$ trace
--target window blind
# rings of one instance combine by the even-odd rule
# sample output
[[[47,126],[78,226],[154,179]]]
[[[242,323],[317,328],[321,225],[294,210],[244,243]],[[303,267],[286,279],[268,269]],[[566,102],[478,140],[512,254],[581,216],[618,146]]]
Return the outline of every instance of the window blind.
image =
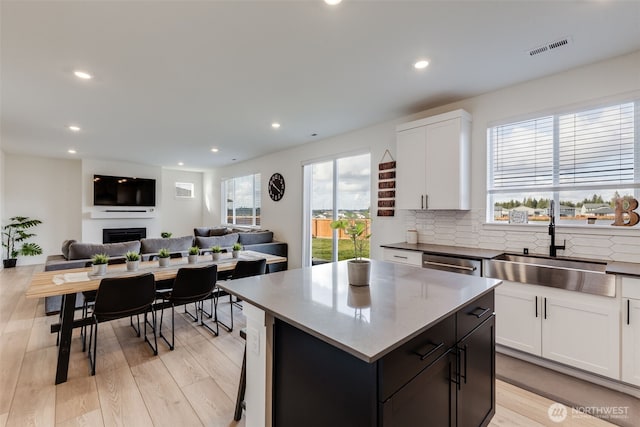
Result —
[[[572,114],[560,115],[558,127],[559,143],[559,185],[608,184],[625,184],[634,182],[634,107],[633,102],[619,105],[590,110]]]
[[[549,116],[495,127],[490,129],[490,136],[492,143],[492,178],[489,189],[523,188],[542,186],[549,186],[553,184],[553,117]]]

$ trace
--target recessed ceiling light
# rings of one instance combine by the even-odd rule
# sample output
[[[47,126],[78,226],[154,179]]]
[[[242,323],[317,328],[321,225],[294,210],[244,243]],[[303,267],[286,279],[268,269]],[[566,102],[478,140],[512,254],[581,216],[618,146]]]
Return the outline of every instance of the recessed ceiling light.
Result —
[[[280,126],[280,123],[275,122],[271,124],[272,128],[276,129],[280,128],[281,124]]]
[[[77,70],[75,72],[74,70],[74,75],[79,78],[87,80],[92,78],[93,76],[85,71]]]
[[[218,151],[219,153],[219,149],[215,147],[213,148],[211,148],[211,152],[217,153]]]
[[[72,125],[68,126],[68,129],[74,132],[78,132],[82,129],[81,128],[75,125]]]
[[[180,166],[183,166],[185,164],[182,162],[178,162],[179,167]]]
[[[419,60],[414,64],[414,68],[418,69],[422,69],[426,68],[429,64],[429,61],[425,60]]]
[[[76,150],[72,149],[69,149],[68,152],[70,154],[76,154]]]
[[[336,5],[340,3],[341,3],[342,0],[324,0],[326,4],[331,5]]]

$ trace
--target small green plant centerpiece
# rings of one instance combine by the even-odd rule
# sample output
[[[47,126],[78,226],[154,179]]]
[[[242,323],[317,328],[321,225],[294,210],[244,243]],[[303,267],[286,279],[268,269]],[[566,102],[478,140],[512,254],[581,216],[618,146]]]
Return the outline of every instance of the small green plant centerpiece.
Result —
[[[161,237],[164,238],[170,238],[172,236],[172,232],[161,232]]]
[[[165,248],[161,248],[158,252],[159,266],[162,267],[166,267],[169,265],[170,259],[170,253],[169,249]]]
[[[368,286],[370,282],[370,261],[363,258],[366,241],[372,236],[367,231],[367,222],[351,218],[345,218],[330,222],[331,229],[342,230],[349,238],[353,244],[355,258],[348,261],[348,268],[349,284],[356,286]]]
[[[35,243],[24,241],[36,235],[27,231],[29,229],[43,223],[39,220],[21,216],[10,217],[10,223],[4,226],[2,230],[2,246],[6,249],[3,264],[5,268],[11,268],[16,266],[17,258],[19,255],[30,256],[40,255],[44,252],[41,247]],[[15,244],[23,243],[18,248]]]
[[[212,256],[212,260],[215,261],[219,260],[222,252],[222,250],[221,246],[217,245],[215,246],[213,246],[210,248]]]
[[[240,252],[243,248],[242,244],[238,243],[235,243],[232,248],[232,257],[234,258],[238,258]]]
[[[105,253],[101,253],[99,254],[94,254],[92,258],[93,270],[93,275],[101,276],[106,274],[107,265],[109,260],[109,256]]]
[[[129,251],[125,253],[125,255],[127,271],[137,271],[139,267],[140,259],[141,258],[139,253],[133,251]]]
[[[189,248],[188,253],[188,263],[191,264],[197,263],[198,259],[198,255],[200,254],[200,248],[197,246],[193,246]]]

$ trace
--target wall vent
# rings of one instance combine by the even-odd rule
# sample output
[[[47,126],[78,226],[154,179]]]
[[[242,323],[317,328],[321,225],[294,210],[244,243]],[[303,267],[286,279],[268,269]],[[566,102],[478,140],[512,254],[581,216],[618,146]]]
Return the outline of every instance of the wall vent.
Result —
[[[535,56],[564,46],[568,46],[571,42],[571,37],[566,37],[559,39],[541,46],[539,46],[529,50],[528,53],[529,56]]]

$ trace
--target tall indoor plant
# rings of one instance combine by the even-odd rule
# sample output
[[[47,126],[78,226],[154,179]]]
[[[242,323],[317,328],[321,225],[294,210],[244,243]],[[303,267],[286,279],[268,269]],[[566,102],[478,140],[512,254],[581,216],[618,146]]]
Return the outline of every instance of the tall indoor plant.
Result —
[[[356,286],[367,286],[370,282],[370,261],[367,259],[363,259],[363,255],[366,241],[372,236],[367,233],[367,222],[353,218],[345,218],[330,222],[331,229],[341,230],[349,237],[353,244],[354,248],[354,259],[348,261],[348,268],[349,284]]]
[[[5,268],[15,267],[17,260],[17,256],[21,255],[28,256],[33,256],[42,254],[43,250],[38,244],[24,241],[36,235],[27,231],[27,230],[36,226],[43,222],[39,220],[21,216],[10,217],[10,223],[3,227],[2,236],[2,246],[6,248],[3,264]],[[15,244],[23,243],[18,248]]]

